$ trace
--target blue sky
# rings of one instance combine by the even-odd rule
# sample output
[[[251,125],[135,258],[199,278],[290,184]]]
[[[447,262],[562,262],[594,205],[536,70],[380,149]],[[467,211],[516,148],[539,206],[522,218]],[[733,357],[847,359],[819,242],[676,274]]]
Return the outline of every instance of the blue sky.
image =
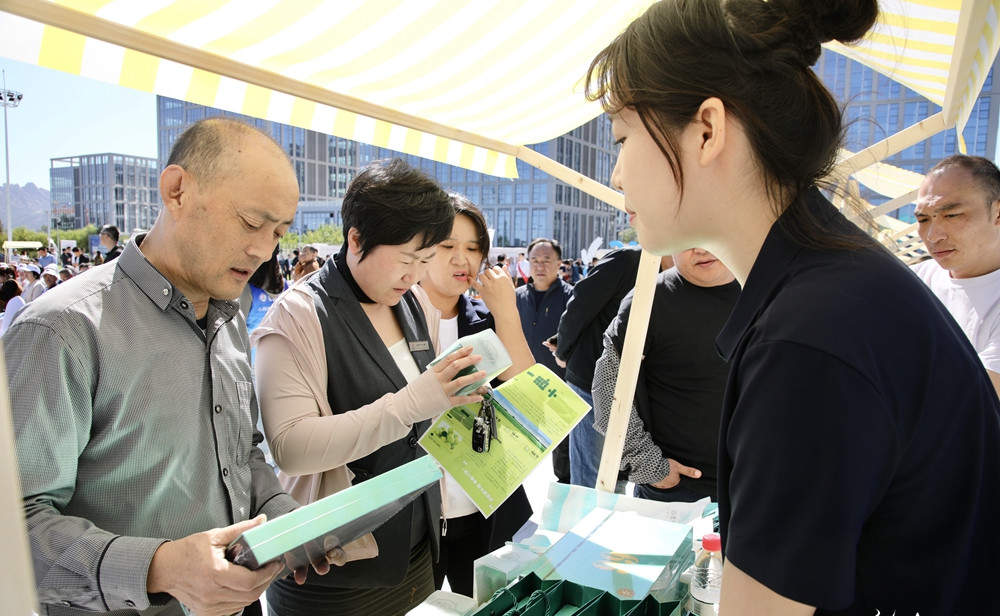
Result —
[[[7,59],[0,57],[0,67],[6,70],[7,89],[21,91],[25,97],[18,108],[8,109],[8,127],[10,139],[10,161],[11,183],[23,185],[30,182],[47,189],[49,185],[50,158],[72,155],[111,152],[156,157],[156,116],[154,95]],[[4,169],[0,160],[0,186],[5,182]]]

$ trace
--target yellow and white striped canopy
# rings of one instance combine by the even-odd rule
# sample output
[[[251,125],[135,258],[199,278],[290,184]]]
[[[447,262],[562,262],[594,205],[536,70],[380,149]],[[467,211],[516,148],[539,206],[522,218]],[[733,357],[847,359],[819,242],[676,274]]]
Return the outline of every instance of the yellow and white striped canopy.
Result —
[[[111,43],[44,23],[45,1],[32,0],[17,7],[2,1],[0,7],[35,16],[39,21],[0,13],[0,55],[116,84],[353,139],[497,175],[516,177],[513,152],[476,145],[372,114],[361,113],[304,96],[290,95],[282,81],[292,81],[421,119],[514,146],[545,141],[571,130],[600,114],[600,105],[584,101],[581,81],[593,56],[649,5],[650,0],[475,0],[471,2],[415,0],[64,0],[53,3],[80,13],[62,13],[75,20],[77,32],[96,27],[94,17],[118,26],[116,37],[130,29],[161,39],[163,48],[194,48],[230,62],[216,68],[253,67],[267,77],[282,77],[270,86],[204,66],[197,67],[128,48],[128,39]]]
[[[592,57],[653,1],[643,0],[250,0],[0,0],[0,55],[108,82],[349,138],[500,176],[516,177],[515,159],[524,145],[549,140],[597,116],[601,108],[582,99],[581,81]],[[828,46],[895,79],[943,107],[944,127],[963,126],[1000,44],[997,32],[998,0],[881,0],[882,17],[876,29],[856,48],[833,43]]]

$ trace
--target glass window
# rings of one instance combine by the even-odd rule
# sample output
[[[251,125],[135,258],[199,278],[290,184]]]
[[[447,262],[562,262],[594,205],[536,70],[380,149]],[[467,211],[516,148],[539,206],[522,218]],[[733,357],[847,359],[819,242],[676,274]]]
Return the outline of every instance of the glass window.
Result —
[[[873,83],[874,71],[867,67],[862,67],[862,77],[861,90],[860,94],[863,99],[869,99],[873,98]],[[862,65],[856,65],[856,68],[860,66]]]
[[[931,138],[929,142],[930,144],[930,155],[932,159],[940,159],[944,157],[945,145],[945,135],[942,133],[938,133]]]
[[[515,209],[514,228],[514,243],[517,245],[526,245],[532,239],[528,237],[528,218],[529,210],[521,208]]]
[[[480,185],[476,184],[472,184],[465,187],[464,193],[468,199],[478,206],[481,202],[481,189]]]
[[[531,202],[530,185],[520,181],[515,186],[515,202],[518,204],[530,204]]]
[[[498,185],[495,183],[491,183],[483,186],[482,195],[482,204],[498,204]]]
[[[451,182],[466,182],[465,174],[466,176],[466,171],[463,167],[451,166]]]
[[[499,201],[502,204],[513,204],[513,184],[510,182],[505,182],[500,184]]]
[[[532,210],[531,217],[531,230],[530,234],[531,238],[544,237],[548,237],[547,229],[548,225],[548,210],[536,208]]]
[[[548,184],[537,183],[533,184],[532,193],[533,191],[532,202],[535,204],[542,204],[547,203],[548,197]]]
[[[305,165],[303,161],[295,161],[294,165],[300,193],[305,193]]]
[[[497,211],[497,225],[496,230],[495,243],[500,246],[512,246],[511,238],[511,211],[507,208],[502,208]]]
[[[836,65],[833,82],[833,95],[840,100],[845,100],[847,81],[847,58],[838,54],[834,58]]]
[[[918,114],[918,105],[920,104],[916,101],[910,101],[903,104],[903,128],[909,127],[917,122],[920,118]]]
[[[848,94],[849,99],[862,95],[862,73],[863,65],[852,61],[850,73],[850,90]]]

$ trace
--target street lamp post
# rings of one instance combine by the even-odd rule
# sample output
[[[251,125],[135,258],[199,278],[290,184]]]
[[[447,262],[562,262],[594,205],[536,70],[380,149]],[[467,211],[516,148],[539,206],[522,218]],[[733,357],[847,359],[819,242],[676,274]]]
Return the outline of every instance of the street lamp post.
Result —
[[[6,208],[7,238],[8,242],[12,242],[12,220],[10,200],[10,180],[9,157],[9,142],[7,118],[7,107],[17,107],[24,96],[19,92],[6,90],[5,71],[2,71],[3,79],[3,88],[0,93],[4,110],[4,130],[5,152],[6,179],[5,194]],[[12,248],[8,248],[5,256],[8,263],[11,259]]]

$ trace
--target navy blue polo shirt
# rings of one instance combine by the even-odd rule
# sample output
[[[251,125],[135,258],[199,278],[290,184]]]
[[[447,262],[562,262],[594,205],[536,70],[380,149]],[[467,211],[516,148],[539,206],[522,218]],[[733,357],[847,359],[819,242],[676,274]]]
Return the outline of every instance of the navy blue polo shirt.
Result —
[[[947,614],[1000,614],[1000,592],[993,586],[1000,575],[1000,532],[995,525],[1000,514],[1000,403],[974,350],[942,304],[900,261],[877,246],[859,250],[812,250],[794,243],[778,221],[769,233],[731,317],[717,340],[719,351],[732,363],[722,414],[719,454],[719,507],[725,557],[757,581],[783,596],[820,608],[817,614],[894,614],[901,616]],[[870,240],[814,190],[806,197],[826,228]]]

